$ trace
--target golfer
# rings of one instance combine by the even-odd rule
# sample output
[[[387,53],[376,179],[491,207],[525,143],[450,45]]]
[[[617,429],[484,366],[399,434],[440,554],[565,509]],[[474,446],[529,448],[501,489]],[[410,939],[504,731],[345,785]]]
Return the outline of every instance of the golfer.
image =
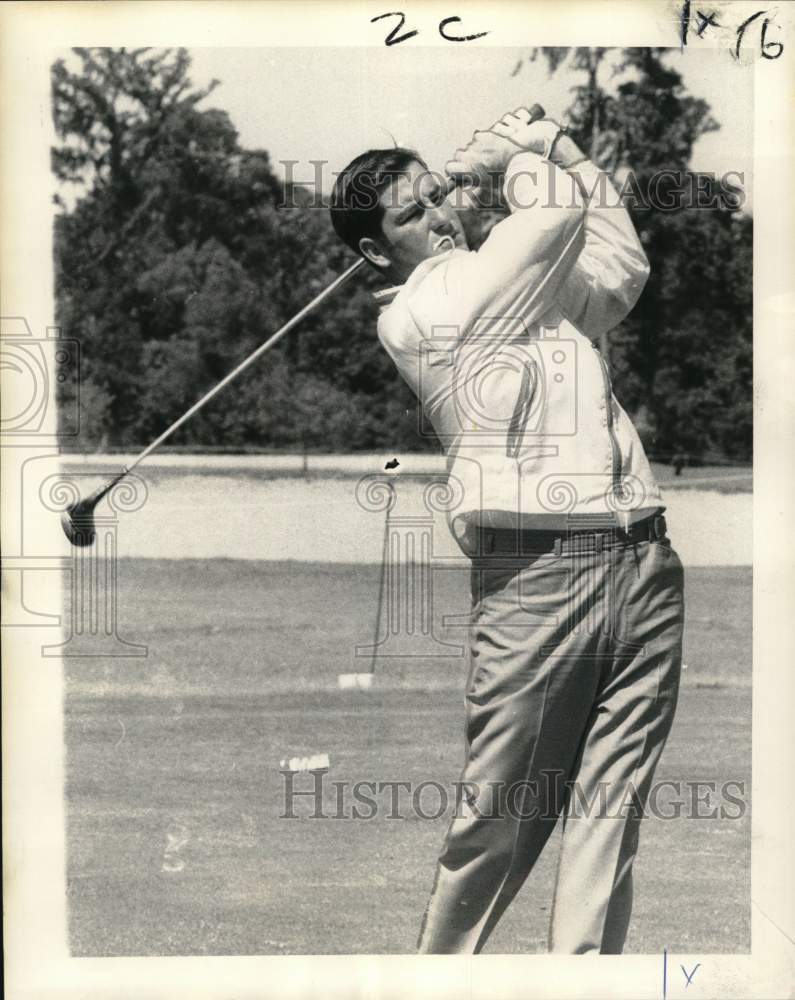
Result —
[[[566,954],[621,953],[628,929],[633,895],[632,871],[646,798],[675,713],[681,665],[683,568],[666,534],[661,497],[636,431],[612,393],[609,371],[595,343],[631,311],[648,276],[648,263],[629,217],[610,184],[558,124],[520,109],[473,136],[438,176],[410,149],[373,150],[358,157],[339,175],[331,199],[332,222],[339,236],[383,275],[390,287],[380,293],[379,339],[414,392],[447,453],[450,484],[458,499],[449,524],[472,565],[471,665],[466,691],[466,754],[461,786],[465,793],[448,830],[420,933],[420,952],[478,953],[526,878],[561,816],[562,836],[548,948]],[[487,232],[476,232],[480,207],[492,220],[495,190],[510,211]]]

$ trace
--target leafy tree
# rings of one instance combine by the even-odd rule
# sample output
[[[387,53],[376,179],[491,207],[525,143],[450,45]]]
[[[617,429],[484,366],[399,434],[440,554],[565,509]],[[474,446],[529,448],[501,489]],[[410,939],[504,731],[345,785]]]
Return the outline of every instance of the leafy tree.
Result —
[[[159,126],[163,118],[173,112],[193,108],[217,86],[217,80],[204,90],[192,90],[187,76],[189,58],[185,50],[153,52],[149,49],[76,48],[72,51],[81,63],[78,71],[70,70],[63,59],[57,59],[52,68],[52,97],[55,128],[63,143],[52,151],[53,169],[60,180],[86,187],[96,184],[114,189],[114,193],[135,190],[134,170],[156,151],[163,133]]]
[[[199,107],[216,85],[196,90],[189,80],[190,59],[184,50],[74,49],[70,60],[57,60],[52,71],[54,119],[60,143],[53,151],[53,168],[60,181],[76,193],[71,208],[62,197],[56,225],[56,284],[59,323],[83,344],[83,444],[138,445],[154,437],[348,265],[348,252],[333,234],[326,210],[316,208],[302,189],[286,190],[273,173],[267,151],[241,149],[235,129],[224,111]],[[385,440],[415,447],[427,445],[384,402],[397,396],[404,414],[408,394],[375,339],[374,275],[366,277],[306,323],[174,436],[175,444],[330,448],[380,447]]]

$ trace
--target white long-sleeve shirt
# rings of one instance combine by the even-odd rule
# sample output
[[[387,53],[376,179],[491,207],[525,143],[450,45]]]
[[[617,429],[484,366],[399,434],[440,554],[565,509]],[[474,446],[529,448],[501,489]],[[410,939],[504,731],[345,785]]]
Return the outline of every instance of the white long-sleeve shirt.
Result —
[[[457,502],[450,514],[451,529],[464,547],[469,526],[565,528],[576,514],[612,514],[625,524],[661,507],[660,493],[634,427],[612,393],[608,371],[593,341],[621,321],[635,304],[648,276],[648,263],[630,218],[605,175],[587,160],[574,168],[580,181],[532,153],[520,153],[511,160],[504,180],[512,214],[494,227],[479,251],[455,250],[422,261],[403,286],[377,294],[383,307],[378,322],[379,339],[421,402],[423,414],[446,449],[449,481]]]

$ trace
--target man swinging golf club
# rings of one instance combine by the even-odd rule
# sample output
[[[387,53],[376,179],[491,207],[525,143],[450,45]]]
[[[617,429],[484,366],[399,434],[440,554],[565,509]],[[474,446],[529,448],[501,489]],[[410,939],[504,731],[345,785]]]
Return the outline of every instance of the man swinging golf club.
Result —
[[[558,818],[563,816],[563,835],[550,927],[549,950],[569,954],[622,952],[631,912],[632,872],[643,808],[675,711],[680,673],[683,618],[683,571],[667,536],[660,494],[635,429],[612,393],[608,369],[593,342],[621,321],[635,304],[648,275],[648,263],[633,226],[612,187],[558,124],[520,108],[474,136],[446,166],[446,179],[430,171],[417,153],[406,149],[372,150],[356,158],[338,177],[331,200],[331,217],[338,235],[392,284],[381,293],[377,336],[416,395],[447,453],[449,476],[461,500],[450,516],[451,529],[472,563],[471,667],[467,687],[465,800],[450,823],[420,934],[420,952],[478,952],[530,872]],[[497,187],[510,211],[475,249],[447,195],[459,181],[474,185],[461,200],[471,220]]]

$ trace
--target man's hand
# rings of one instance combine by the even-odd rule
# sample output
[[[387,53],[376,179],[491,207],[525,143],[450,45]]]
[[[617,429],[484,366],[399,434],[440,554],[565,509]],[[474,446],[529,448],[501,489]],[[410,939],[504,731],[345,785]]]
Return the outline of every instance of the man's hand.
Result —
[[[533,120],[528,109],[520,108],[514,112],[506,114],[503,118],[491,126],[491,131],[515,144],[514,153],[521,151],[529,151],[541,155],[548,156],[551,145],[561,128],[560,124],[551,119]]]
[[[509,161],[518,151],[517,147],[511,140],[496,133],[493,129],[476,131],[470,141],[465,147],[457,149],[445,166],[446,173],[453,179],[463,178],[462,186],[471,186],[480,187],[487,184],[494,186],[505,170]]]
[[[453,157],[446,165],[446,172],[451,178],[460,179],[463,185],[488,190],[496,188],[510,160],[519,152],[525,150],[547,155],[552,142],[560,130],[558,123],[547,119],[534,122],[528,109],[521,108],[505,115],[488,129],[476,131],[467,146],[456,150]]]

